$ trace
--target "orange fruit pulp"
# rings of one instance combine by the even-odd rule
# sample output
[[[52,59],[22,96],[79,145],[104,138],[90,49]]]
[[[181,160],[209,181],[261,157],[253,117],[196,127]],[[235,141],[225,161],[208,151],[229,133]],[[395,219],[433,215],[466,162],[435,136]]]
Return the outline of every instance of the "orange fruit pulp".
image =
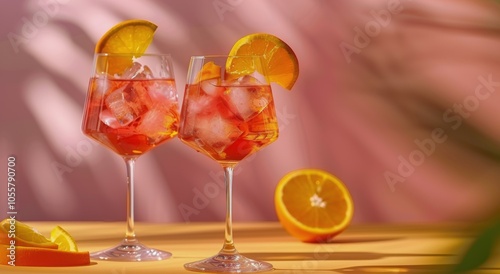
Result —
[[[291,172],[284,176],[280,181],[277,186],[275,194],[275,208],[279,220],[287,232],[293,236],[304,242],[327,242],[340,233],[349,225],[353,215],[353,204],[351,196],[343,183],[336,177],[325,171],[317,169],[304,169]]]

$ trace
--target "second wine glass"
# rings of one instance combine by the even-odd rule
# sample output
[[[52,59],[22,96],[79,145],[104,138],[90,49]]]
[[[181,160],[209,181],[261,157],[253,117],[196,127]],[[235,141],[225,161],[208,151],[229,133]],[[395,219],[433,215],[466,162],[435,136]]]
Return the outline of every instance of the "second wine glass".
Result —
[[[115,247],[101,251],[91,253],[91,258],[102,260],[127,261],[141,261],[162,260],[171,257],[171,253],[147,247],[137,240],[134,229],[134,164],[138,157],[176,136],[178,131],[178,101],[172,63],[170,55],[162,54],[144,54],[139,57],[135,54],[120,54],[96,53],[94,57],[94,68],[89,84],[83,118],[82,129],[85,135],[103,145],[122,157],[126,163],[127,175],[127,188],[126,197],[127,215],[125,239]]]
[[[232,225],[232,189],[233,169],[240,161],[276,140],[278,136],[278,127],[272,92],[264,70],[262,58],[257,56],[195,56],[190,59],[187,83],[181,113],[181,119],[179,137],[185,144],[217,161],[224,168],[226,192],[226,213],[225,236],[222,248],[215,256],[199,261],[186,264],[185,268],[189,270],[211,272],[231,272],[240,273],[272,270],[272,265],[268,263],[254,260],[239,254],[234,245]]]

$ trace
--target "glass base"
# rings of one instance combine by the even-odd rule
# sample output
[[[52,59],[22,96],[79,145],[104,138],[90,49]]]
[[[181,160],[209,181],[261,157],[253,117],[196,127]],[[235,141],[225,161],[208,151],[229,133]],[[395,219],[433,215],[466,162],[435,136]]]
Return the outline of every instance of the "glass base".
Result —
[[[173,255],[168,252],[150,248],[144,245],[137,242],[133,243],[128,243],[125,241],[120,244],[112,248],[100,251],[95,252],[90,254],[90,258],[96,260],[119,261],[153,261],[164,260],[169,258]]]
[[[203,272],[216,272],[239,273],[248,273],[253,272],[268,271],[273,269],[272,265],[266,262],[256,261],[236,253],[237,254],[217,254],[217,255],[203,260],[185,264],[184,266],[187,270]]]

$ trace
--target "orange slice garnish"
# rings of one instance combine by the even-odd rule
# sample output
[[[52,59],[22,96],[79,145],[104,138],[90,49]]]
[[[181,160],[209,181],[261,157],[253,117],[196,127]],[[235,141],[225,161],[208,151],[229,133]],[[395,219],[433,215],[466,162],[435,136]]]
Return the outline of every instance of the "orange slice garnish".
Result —
[[[133,19],[124,21],[114,26],[105,33],[100,39],[96,45],[95,50],[96,53],[122,53],[133,54],[137,57],[141,56],[152,42],[157,26],[151,22],[140,19]],[[132,64],[133,60],[129,56],[125,57],[115,57],[112,61],[108,62],[108,67],[98,66],[99,71],[104,71],[111,75],[122,72]]]
[[[298,77],[299,73],[298,59],[292,49],[281,39],[273,35],[265,33],[256,33],[245,36],[237,41],[232,48],[229,55],[253,55],[262,56],[264,60],[265,73],[261,68],[256,68],[261,74],[265,74],[271,82],[274,82],[289,90],[293,87]],[[226,70],[234,74],[248,74],[252,68],[248,68],[249,64],[238,58],[228,60],[230,61],[226,65]]]
[[[140,19],[134,19],[132,20],[127,20],[117,24],[107,31],[100,39],[96,45],[95,49],[95,53],[144,53],[152,41],[155,32],[157,28],[157,26],[151,22]]]

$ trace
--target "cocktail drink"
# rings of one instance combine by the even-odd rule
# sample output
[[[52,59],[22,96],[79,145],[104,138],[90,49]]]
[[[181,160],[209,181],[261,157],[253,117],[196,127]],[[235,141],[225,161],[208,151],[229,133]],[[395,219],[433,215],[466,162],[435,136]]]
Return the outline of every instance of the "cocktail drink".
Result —
[[[160,144],[172,138],[177,134],[178,114],[178,108],[175,83],[174,79],[107,79],[103,77],[93,77],[90,81],[88,102],[86,106],[86,115],[83,127],[85,134],[122,156],[139,156]]]
[[[276,140],[278,136],[278,127],[270,84],[260,82],[251,76],[246,76],[232,81],[228,81],[215,78],[187,85],[185,94],[186,98],[182,111],[183,115],[181,132],[180,137],[182,141],[191,147],[200,151],[223,165],[234,165],[256,151]]]
[[[125,238],[122,243],[113,248],[91,254],[92,259],[131,261],[161,260],[170,257],[171,253],[149,248],[139,243],[135,236],[134,229],[134,163],[137,158],[157,146],[177,136],[179,119],[177,95],[170,55],[156,54],[143,54],[139,57],[134,54],[122,54],[96,53],[94,59],[94,70],[90,79],[83,118],[82,129],[84,134],[120,155],[125,161],[127,168],[127,226]]]
[[[195,56],[190,59],[187,83],[182,107],[179,134],[180,139],[189,146],[218,162],[223,168],[225,172],[227,208],[225,240],[221,251],[213,257],[197,262],[186,264],[186,268],[191,270],[213,272],[252,272],[273,269],[270,264],[253,260],[240,255],[235,248],[232,235],[232,176],[234,167],[246,157],[268,145],[278,138],[278,127],[273,98],[270,85],[263,71],[262,58],[257,56]],[[245,63],[245,70],[236,69]]]

